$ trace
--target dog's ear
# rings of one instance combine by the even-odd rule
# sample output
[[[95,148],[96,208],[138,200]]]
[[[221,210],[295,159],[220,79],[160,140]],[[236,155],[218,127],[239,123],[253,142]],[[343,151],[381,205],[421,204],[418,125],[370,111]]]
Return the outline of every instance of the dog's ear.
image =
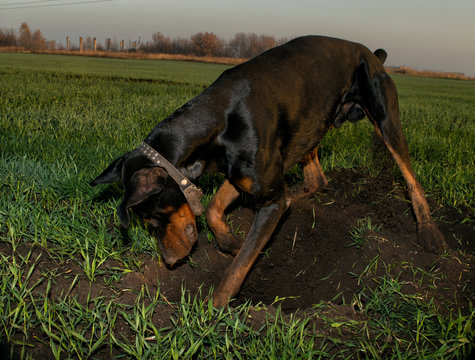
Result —
[[[100,184],[105,184],[114,182],[118,181],[122,179],[122,171],[123,165],[128,156],[129,152],[113,161],[100,175],[90,182],[90,185],[93,186]]]
[[[384,72],[375,74],[371,78],[368,66],[365,60],[363,60],[358,67],[356,71],[356,80],[358,88],[358,91],[363,100],[361,104],[369,115],[370,118],[377,123],[380,129],[383,127],[382,123],[386,118],[386,101],[381,91],[381,83],[383,78],[388,75]]]
[[[372,86],[369,77],[369,70],[365,59],[362,59],[357,67],[355,71],[353,82],[348,92],[344,95],[337,108],[333,125],[338,129],[347,119],[354,123],[364,118],[365,114],[364,108],[366,105],[365,100],[368,96],[367,93],[372,92]]]
[[[129,208],[145,201],[151,196],[160,192],[163,188],[168,175],[166,171],[159,167],[154,167],[152,168],[144,168],[135,172],[130,179],[130,181],[124,182],[125,192],[123,201],[120,204],[118,208],[118,215],[121,223],[124,228],[128,227],[130,222],[130,218],[128,210]]]
[[[353,86],[355,86],[359,95],[364,97],[365,93],[368,92],[371,86],[370,81],[369,71],[367,63],[365,59],[363,59],[358,66],[356,70],[355,77],[355,82]]]
[[[374,53],[375,56],[380,60],[381,64],[385,64],[384,63],[387,57],[387,52],[383,49],[379,48],[381,49],[377,49]]]

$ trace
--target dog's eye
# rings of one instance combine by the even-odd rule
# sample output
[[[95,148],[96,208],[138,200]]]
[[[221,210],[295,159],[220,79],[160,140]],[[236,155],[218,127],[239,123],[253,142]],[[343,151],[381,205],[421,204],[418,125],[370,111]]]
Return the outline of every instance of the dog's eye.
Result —
[[[159,212],[163,214],[170,214],[176,211],[176,209],[172,206],[167,206],[167,207],[160,209]]]
[[[153,218],[145,218],[143,219],[145,223],[150,224],[151,226],[156,228],[160,226],[160,222],[157,219]]]

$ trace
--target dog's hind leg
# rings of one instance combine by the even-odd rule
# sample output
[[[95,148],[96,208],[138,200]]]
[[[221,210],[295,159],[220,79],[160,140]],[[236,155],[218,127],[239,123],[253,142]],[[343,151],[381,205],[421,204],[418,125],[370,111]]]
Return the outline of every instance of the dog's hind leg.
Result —
[[[430,214],[430,209],[421,185],[417,180],[414,172],[412,168],[406,140],[404,136],[399,118],[399,110],[396,87],[390,77],[385,73],[380,73],[367,83],[365,87],[366,106],[367,115],[375,126],[376,131],[383,139],[392,156],[397,164],[407,184],[408,191],[417,221],[419,240],[426,250],[440,253],[446,250],[446,244],[443,236],[434,223]]]
[[[224,213],[226,209],[239,195],[239,193],[233,185],[226,179],[210,201],[209,205],[206,212],[206,216],[207,222],[211,229],[221,249],[232,254],[236,254],[241,247],[243,240],[233,234],[229,226],[226,222]]]
[[[305,156],[302,163],[304,178],[303,184],[297,187],[292,194],[292,198],[297,199],[307,197],[315,193],[319,189],[329,184],[322,169],[318,157],[318,145],[313,151]]]

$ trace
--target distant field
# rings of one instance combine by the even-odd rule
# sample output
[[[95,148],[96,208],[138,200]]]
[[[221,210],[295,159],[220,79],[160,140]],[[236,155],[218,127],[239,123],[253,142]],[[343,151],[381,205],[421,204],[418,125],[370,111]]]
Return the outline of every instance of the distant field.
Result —
[[[225,65],[188,62],[183,61],[118,59],[77,56],[36,54],[8,53],[0,53],[0,68],[4,71],[13,70],[51,72],[65,75],[70,74],[96,76],[100,78],[109,77],[115,77],[127,79],[144,79],[170,81],[200,85],[207,85],[213,80],[225,69],[229,67]]]
[[[432,264],[411,267],[410,260],[417,251],[400,260],[405,271],[414,271],[409,282],[400,281],[391,264],[378,263],[379,253],[360,274],[350,274],[355,282],[367,278],[373,287],[363,289],[345,304],[314,304],[315,313],[307,318],[275,312],[259,320],[256,314],[266,307],[262,304],[247,305],[219,311],[198,294],[184,294],[179,303],[170,303],[160,290],[141,283],[148,264],[164,268],[155,239],[135,217],[125,237],[118,225],[116,210],[122,191],[120,185],[92,188],[87,184],[114,159],[137,146],[156,124],[212,82],[227,66],[188,62],[110,59],[51,55],[0,53],[0,305],[0,352],[26,358],[89,358],[183,359],[190,358],[348,358],[466,358],[472,348],[474,311],[471,303],[461,311],[440,315],[430,297],[440,279],[451,281]],[[394,78],[399,90],[402,121],[416,172],[432,203],[453,206],[463,214],[451,221],[463,224],[464,236],[473,230],[473,219],[475,171],[475,82],[400,76]],[[319,147],[323,170],[355,168],[358,174],[377,174],[383,171],[385,151],[374,145],[371,125],[365,120],[330,132]],[[370,230],[377,248],[382,236],[366,217],[350,235],[361,243],[368,240],[366,225]],[[456,238],[462,248],[443,255],[445,263],[456,264],[467,274],[465,251],[468,242]],[[190,258],[180,267],[207,273]],[[351,244],[339,246],[354,251],[354,262],[362,259],[361,252]],[[209,235],[202,216],[200,223],[200,239]],[[341,243],[349,242],[350,234],[346,230]],[[204,202],[208,201],[213,185],[208,187]],[[376,269],[388,273],[382,278],[376,275]],[[323,333],[323,321],[331,330]],[[404,291],[408,285],[412,290],[408,296]],[[403,243],[408,238],[405,233],[400,236]],[[323,283],[327,274],[318,274]],[[130,290],[134,284],[141,290]],[[182,286],[179,278],[174,286]]]

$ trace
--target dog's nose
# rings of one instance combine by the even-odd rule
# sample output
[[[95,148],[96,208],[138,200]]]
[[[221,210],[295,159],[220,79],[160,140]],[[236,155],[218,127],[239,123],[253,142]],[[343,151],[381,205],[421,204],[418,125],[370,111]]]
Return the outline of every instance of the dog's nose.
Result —
[[[169,266],[173,266],[178,260],[178,258],[172,254],[170,254],[164,251],[162,251],[162,256],[165,261]]]

